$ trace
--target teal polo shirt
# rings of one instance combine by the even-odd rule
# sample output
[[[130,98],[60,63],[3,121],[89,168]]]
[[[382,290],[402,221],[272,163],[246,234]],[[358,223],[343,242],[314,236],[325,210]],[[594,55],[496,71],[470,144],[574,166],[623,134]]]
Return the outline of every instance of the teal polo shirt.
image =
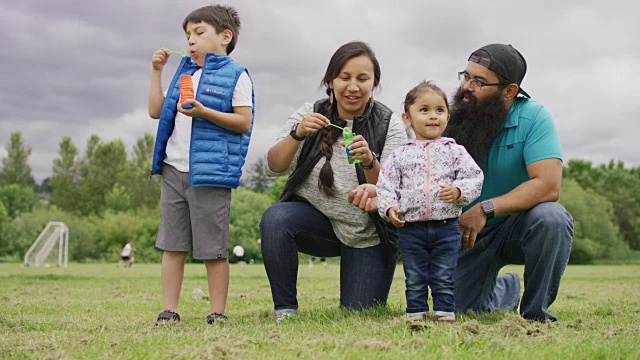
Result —
[[[531,99],[518,97],[509,110],[508,117],[503,130],[496,139],[489,151],[485,164],[479,164],[484,173],[484,181],[481,196],[475,201],[463,209],[465,211],[478,202],[506,194],[521,184],[529,180],[526,166],[534,162],[545,159],[554,158],[563,159],[559,137],[551,115],[543,106]],[[507,216],[501,216],[490,220],[487,225],[498,224],[506,220]]]

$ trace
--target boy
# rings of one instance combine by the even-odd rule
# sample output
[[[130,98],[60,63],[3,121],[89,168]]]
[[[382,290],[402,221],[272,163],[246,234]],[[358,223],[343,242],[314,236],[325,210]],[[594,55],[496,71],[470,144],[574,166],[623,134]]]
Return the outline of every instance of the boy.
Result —
[[[253,120],[254,98],[252,82],[245,67],[233,62],[229,56],[237,43],[240,26],[240,21],[236,10],[229,6],[215,5],[200,8],[190,13],[182,23],[188,41],[189,57],[184,56],[165,96],[161,87],[162,70],[169,57],[169,51],[161,47],[152,56],[152,74],[149,101],[149,115],[159,120],[151,174],[162,174],[161,206],[162,212],[156,247],[164,251],[161,270],[163,311],[159,314],[156,325],[169,321],[181,321],[177,311],[187,253],[192,250],[194,259],[203,260],[206,266],[210,298],[211,314],[206,318],[209,324],[226,319],[225,312],[229,281],[228,244],[231,189],[238,187],[249,143]],[[192,74],[195,98],[187,101],[189,106],[179,104],[179,77]]]

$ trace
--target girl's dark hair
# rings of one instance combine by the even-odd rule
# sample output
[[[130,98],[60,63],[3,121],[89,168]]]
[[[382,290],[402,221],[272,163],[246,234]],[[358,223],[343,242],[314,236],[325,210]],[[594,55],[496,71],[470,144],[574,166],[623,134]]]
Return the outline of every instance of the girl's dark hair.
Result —
[[[182,26],[184,31],[186,31],[186,26],[188,22],[197,23],[203,22],[207,23],[215,28],[217,35],[228,29],[232,31],[232,38],[226,49],[227,55],[229,55],[234,50],[237,43],[241,25],[238,13],[233,7],[225,5],[212,5],[202,7],[191,12],[183,21]]]
[[[414,104],[418,96],[426,92],[431,91],[442,97],[444,101],[447,106],[447,110],[449,110],[449,107],[446,93],[442,89],[437,86],[431,81],[423,81],[413,88],[406,94],[405,99],[403,103],[403,108],[405,113],[409,113],[409,107]]]
[[[321,82],[321,87],[326,87],[326,92],[330,99],[324,108],[318,110],[332,122],[339,118],[335,97],[329,83],[338,76],[345,65],[350,59],[361,56],[367,56],[371,61],[374,68],[374,88],[379,85],[381,71],[379,63],[372,49],[367,43],[360,41],[354,41],[345,44],[338,48],[332,56],[327,67],[325,74]],[[320,144],[320,150],[327,159],[321,170],[319,175],[318,186],[323,193],[329,196],[334,196],[336,192],[334,188],[334,174],[330,163],[333,153],[333,149],[332,145],[337,141],[339,133],[334,131],[330,127],[326,127],[319,132],[321,137]]]

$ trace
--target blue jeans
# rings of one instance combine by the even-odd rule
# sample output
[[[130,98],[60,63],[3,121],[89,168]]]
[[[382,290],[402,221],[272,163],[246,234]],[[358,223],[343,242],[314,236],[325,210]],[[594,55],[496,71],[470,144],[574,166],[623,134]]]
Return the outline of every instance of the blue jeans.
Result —
[[[559,204],[554,202],[544,202],[524,212],[511,215],[503,223],[486,227],[480,232],[473,248],[460,253],[455,275],[455,293],[456,307],[458,311],[472,310],[476,312],[493,311],[497,309],[515,310],[520,303],[520,314],[527,320],[543,321],[548,319],[554,321],[558,319],[547,310],[556,298],[561,278],[568,262],[573,236],[573,220],[569,213]],[[515,274],[506,274],[497,278],[498,271],[506,264],[524,264],[524,293],[520,302],[520,281]]]
[[[454,273],[458,255],[461,245],[458,218],[440,221],[416,222],[408,222],[402,227],[398,229],[399,241],[399,248],[402,255],[406,281],[406,289],[407,313],[425,313],[429,311],[428,300],[428,288],[430,286],[434,305],[434,312],[454,313],[455,309],[454,298]]]
[[[297,295],[298,251],[310,255],[320,257],[331,257],[340,256],[340,303],[342,307],[355,310],[386,304],[395,269],[395,260],[393,247],[383,244],[366,248],[353,248],[342,244],[335,234],[328,218],[308,203],[291,201],[273,205],[264,212],[260,225],[262,254],[271,289],[275,310],[298,308]]]

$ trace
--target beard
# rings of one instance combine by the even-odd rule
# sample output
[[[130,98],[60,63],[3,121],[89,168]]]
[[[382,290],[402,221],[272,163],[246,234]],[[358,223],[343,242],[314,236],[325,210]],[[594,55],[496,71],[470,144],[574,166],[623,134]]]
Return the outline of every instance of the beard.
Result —
[[[486,160],[488,153],[494,141],[502,130],[507,118],[508,111],[501,97],[500,90],[479,102],[472,93],[466,91],[459,87],[455,94],[451,108],[450,120],[444,135],[455,139],[458,144],[463,145],[478,164],[484,164]],[[462,102],[465,95],[472,101],[466,103]]]

